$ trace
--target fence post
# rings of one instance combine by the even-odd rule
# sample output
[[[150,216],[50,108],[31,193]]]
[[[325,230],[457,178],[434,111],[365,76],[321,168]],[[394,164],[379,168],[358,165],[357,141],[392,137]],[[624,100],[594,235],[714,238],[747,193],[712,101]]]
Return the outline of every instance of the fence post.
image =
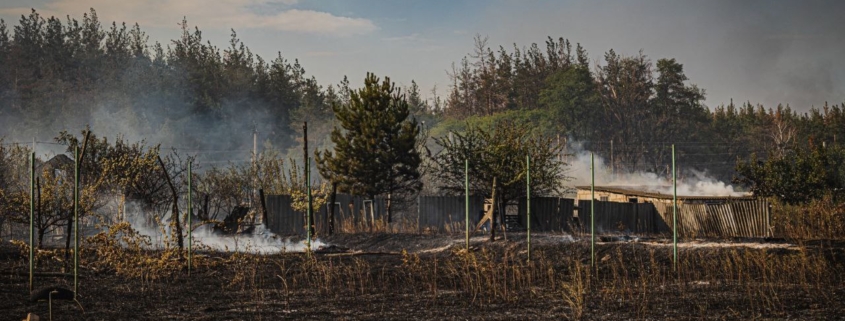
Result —
[[[35,170],[34,168],[35,156],[34,149],[30,156],[30,224],[29,261],[29,289],[31,293],[33,289],[34,260],[34,174]]]
[[[675,168],[675,146],[673,143],[672,148],[672,170],[673,192],[673,264],[677,270],[677,259],[678,255],[677,244],[677,180]]]
[[[526,158],[526,181],[527,191],[526,189],[527,195],[526,200],[527,236],[527,247],[528,245],[527,253],[528,261],[532,260],[531,259],[531,227],[530,204],[530,200],[531,196],[530,193],[531,189],[530,184],[530,154]]]
[[[311,231],[312,200],[310,176],[310,166],[311,158],[307,156],[306,171],[306,178],[307,200],[308,204],[307,205],[307,250],[310,256],[311,248]]]
[[[78,211],[79,203],[79,175],[81,164],[79,160],[79,152],[80,152],[78,144],[75,147],[75,159],[74,190],[74,266],[74,301],[77,297],[78,291],[78,277],[79,255],[79,232],[80,228]]]
[[[469,197],[468,174],[468,159],[465,159],[465,218],[466,248],[469,253],[469,248],[470,244],[469,239]]]
[[[188,228],[188,274],[190,277],[192,266],[192,218],[193,214],[192,203],[192,161],[189,161],[188,168],[188,224],[187,228]]]
[[[591,161],[590,165],[591,175],[591,221],[590,225],[591,233],[591,263],[595,268],[595,231],[594,227],[595,217],[595,178],[594,157],[594,153],[591,153]]]

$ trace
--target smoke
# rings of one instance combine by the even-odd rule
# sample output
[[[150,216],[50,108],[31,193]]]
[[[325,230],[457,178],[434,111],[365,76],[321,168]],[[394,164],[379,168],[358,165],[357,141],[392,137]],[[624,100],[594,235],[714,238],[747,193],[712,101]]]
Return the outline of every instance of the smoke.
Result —
[[[594,155],[595,170],[595,186],[606,186],[627,187],[648,192],[667,194],[672,194],[672,175],[661,175],[649,172],[639,172],[627,173],[613,172],[602,157]],[[733,186],[708,176],[705,172],[694,170],[688,170],[678,177],[677,184],[677,194],[685,196],[744,196],[748,194],[735,190]],[[580,143],[573,144],[575,152],[569,162],[570,168],[567,175],[573,178],[571,183],[577,186],[589,186],[591,182],[591,156],[590,152],[582,149]]]
[[[263,225],[256,226],[254,232],[249,234],[224,235],[214,231],[210,223],[196,228],[192,231],[193,249],[198,250],[207,250],[223,252],[243,252],[261,254],[272,254],[290,252],[304,252],[307,248],[305,241],[290,237],[286,238],[281,237],[272,232]],[[149,238],[152,249],[163,249],[168,235],[172,235],[169,222],[166,218],[160,223],[146,221],[153,215],[149,213],[144,213],[136,202],[127,202],[126,219],[135,231],[141,235]],[[327,245],[327,244],[318,239],[311,242],[312,251],[318,249]],[[187,229],[182,232],[187,235]],[[186,235],[185,244],[188,244]]]
[[[255,232],[250,235],[240,235],[226,236],[215,234],[210,226],[206,225],[196,229],[193,233],[193,240],[200,248],[206,247],[212,250],[224,252],[245,252],[265,254],[271,254],[283,252],[303,252],[307,250],[307,245],[304,240],[296,241],[291,238],[282,238],[268,230],[264,225],[256,226]],[[327,245],[318,239],[311,242],[311,248],[314,250]]]

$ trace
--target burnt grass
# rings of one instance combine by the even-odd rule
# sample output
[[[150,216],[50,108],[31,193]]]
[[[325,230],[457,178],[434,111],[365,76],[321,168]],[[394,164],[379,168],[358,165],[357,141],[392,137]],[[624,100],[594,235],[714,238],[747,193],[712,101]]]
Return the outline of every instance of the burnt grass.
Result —
[[[586,238],[574,241],[555,235],[532,235],[532,261],[526,262],[525,235],[510,234],[507,239],[489,243],[486,237],[473,237],[471,251],[466,253],[462,236],[395,234],[352,234],[327,237],[322,240],[335,246],[309,257],[302,253],[272,254],[199,253],[197,259],[204,262],[189,275],[182,269],[157,278],[129,276],[113,270],[88,268],[85,263],[100,259],[90,254],[81,261],[79,302],[53,301],[53,320],[268,320],[291,319],[328,320],[461,320],[568,319],[601,320],[641,319],[648,320],[677,319],[731,320],[742,319],[844,319],[845,313],[845,242],[819,241],[790,245],[759,241],[748,243],[723,241],[725,246],[681,246],[677,266],[673,265],[671,245],[659,240],[650,243],[626,241],[599,242],[595,247],[597,268],[590,268],[590,243]],[[26,258],[18,247],[4,240],[0,248],[0,320],[23,320],[29,312],[48,318],[48,302],[30,302]],[[35,278],[35,289],[56,285],[72,288],[72,277],[41,275]],[[61,272],[63,263],[42,259],[36,272]]]

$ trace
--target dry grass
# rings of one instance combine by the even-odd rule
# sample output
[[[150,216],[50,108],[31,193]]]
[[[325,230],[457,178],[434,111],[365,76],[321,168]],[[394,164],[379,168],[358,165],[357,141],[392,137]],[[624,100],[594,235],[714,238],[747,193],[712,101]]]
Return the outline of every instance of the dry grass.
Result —
[[[611,315],[626,319],[644,319],[680,317],[710,317],[717,315],[727,318],[791,317],[796,309],[825,311],[825,307],[841,305],[837,291],[842,291],[845,271],[845,246],[820,242],[787,248],[701,248],[681,247],[678,264],[673,264],[670,247],[635,243],[602,244],[597,247],[597,266],[591,266],[589,244],[585,242],[551,244],[535,247],[531,261],[526,260],[523,242],[478,243],[469,252],[460,245],[444,252],[413,253],[405,251],[397,255],[365,255],[333,256],[297,254],[257,255],[246,252],[232,253],[209,253],[195,256],[193,269],[200,278],[220,279],[219,291],[242,293],[237,305],[252,311],[261,311],[282,303],[286,309],[306,294],[330,300],[342,300],[351,297],[369,298],[409,296],[421,304],[431,305],[441,302],[459,302],[477,308],[503,304],[510,306],[543,303],[550,305],[549,314],[570,319],[592,318],[596,315]],[[167,280],[186,273],[185,263],[174,247],[153,251],[147,250],[147,241],[124,224],[117,224],[87,241],[83,264],[86,270],[119,275],[136,284],[141,292],[170,287]],[[40,261],[58,260],[59,255],[41,252]]]
[[[820,199],[814,200],[807,204],[797,205],[784,204],[773,200],[772,209],[772,223],[775,229],[775,235],[794,240],[840,240],[845,239],[845,203],[835,202],[829,194]]]

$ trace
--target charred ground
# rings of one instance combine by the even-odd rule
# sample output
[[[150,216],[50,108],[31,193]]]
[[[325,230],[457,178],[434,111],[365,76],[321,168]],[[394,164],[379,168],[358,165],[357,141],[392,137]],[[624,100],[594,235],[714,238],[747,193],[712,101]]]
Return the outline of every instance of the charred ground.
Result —
[[[96,265],[94,261],[111,259],[92,252],[84,252],[79,303],[63,301],[53,303],[54,320],[123,320],[396,319],[575,319],[600,320],[637,319],[835,319],[845,315],[844,295],[845,247],[843,243],[821,241],[798,244],[769,242],[745,243],[685,243],[680,248],[678,265],[672,265],[671,246],[661,240],[642,241],[600,242],[596,245],[597,270],[590,267],[590,242],[559,235],[532,235],[532,262],[526,262],[524,234],[509,234],[507,239],[490,243],[481,237],[473,238],[471,251],[464,250],[463,237],[399,234],[348,234],[323,239],[335,247],[309,258],[303,253],[273,254],[269,255],[209,252],[200,254],[190,277],[185,269],[161,270],[159,275],[131,275],[117,265]],[[20,248],[6,241],[0,247],[0,320],[22,320],[29,311],[47,317],[47,302],[30,302],[26,262]],[[37,271],[62,271],[61,257],[42,252]],[[58,284],[72,287],[72,277],[41,276],[36,278],[35,288]],[[144,252],[152,258],[162,253]],[[176,257],[165,260],[179,265]]]

